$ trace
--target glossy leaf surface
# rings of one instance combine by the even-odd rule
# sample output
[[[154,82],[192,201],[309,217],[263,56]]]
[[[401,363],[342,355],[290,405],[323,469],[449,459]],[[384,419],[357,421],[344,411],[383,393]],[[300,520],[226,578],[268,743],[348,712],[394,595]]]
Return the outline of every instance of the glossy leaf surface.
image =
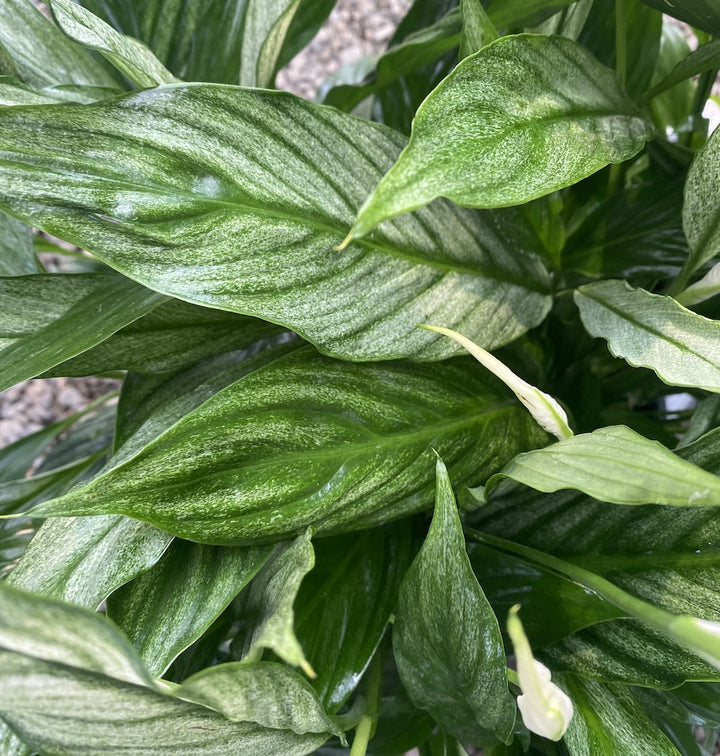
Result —
[[[384,219],[421,207],[437,197],[447,197],[462,206],[497,207],[520,204],[577,182],[608,164],[630,159],[653,133],[620,88],[612,72],[598,64],[582,47],[562,37],[520,35],[499,39],[463,61],[428,98],[417,112],[409,145],[360,210],[349,238],[363,236]]]
[[[606,339],[612,355],[626,359],[631,365],[651,368],[664,381],[671,385],[696,387],[720,393],[720,354],[717,347],[720,342],[720,324],[689,311],[669,297],[651,294],[645,290],[632,288],[622,281],[603,281],[578,288],[574,296],[585,327],[592,336]]]
[[[616,685],[603,685],[599,683],[574,677],[566,676],[561,683],[571,697],[574,705],[575,714],[563,739],[571,756],[588,756],[605,753],[630,753],[646,756],[678,756],[678,751],[672,743],[653,723],[643,709],[626,688]]]
[[[296,602],[296,634],[317,677],[311,682],[329,711],[337,711],[356,687],[382,637],[396,605],[399,585],[413,556],[414,532],[406,520],[355,534],[320,539],[314,544],[316,559],[315,566],[303,580]]]
[[[30,86],[39,88],[59,84],[74,84],[118,88],[118,83],[89,52],[68,38],[28,0],[1,0],[0,5],[0,43],[8,53],[20,78]]]
[[[465,549],[463,533],[447,471],[443,463],[437,460],[437,493],[435,513],[425,542],[402,583],[393,635],[393,646],[400,676],[414,703],[429,712],[442,727],[467,742],[477,742],[483,729],[494,731],[501,740],[508,740],[514,724],[515,706],[507,687],[505,655],[497,620],[473,573]]]
[[[429,506],[433,498],[432,448],[445,455],[457,483],[481,481],[520,450],[540,444],[545,437],[523,408],[512,403],[494,381],[464,361],[421,366],[408,363],[358,364],[328,360],[308,347],[276,360],[228,386],[128,459],[81,488],[34,511],[37,516],[120,513],[139,517],[181,536],[208,543],[236,543],[289,537],[311,524],[316,533],[346,531],[388,521]]]
[[[437,359],[457,353],[459,348],[414,327],[417,322],[437,322],[458,327],[489,349],[506,342],[543,320],[549,306],[547,273],[531,254],[537,243],[521,219],[511,212],[478,214],[443,203],[390,224],[370,240],[336,251],[360,203],[395,159],[404,140],[382,127],[283,94],[223,87],[178,85],[151,90],[101,105],[6,109],[0,116],[0,204],[37,225],[90,250],[117,269],[152,288],[189,301],[285,324],[333,355],[354,359],[420,358]],[[324,167],[330,155],[334,161],[331,175]]]
[[[546,493],[569,488],[575,488],[601,501],[627,505],[660,504],[679,506],[701,506],[716,505],[720,500],[720,478],[680,458],[658,442],[646,439],[625,426],[613,426],[599,429],[591,433],[578,435],[543,448],[517,455],[498,475],[493,477],[486,488],[483,496],[492,499],[492,489],[502,478],[509,478]]]
[[[69,275],[59,288],[53,280],[35,282],[22,277],[13,277],[0,281],[5,293],[3,308],[7,314],[0,326],[0,345],[4,346],[0,352],[0,390],[4,390],[23,380],[37,376],[60,363],[95,345],[129,323],[141,317],[162,302],[165,298],[127,279],[110,276],[93,277],[89,292],[77,300],[78,291]],[[48,321],[44,300],[32,297],[34,290],[57,294],[69,301],[76,300],[60,316],[38,330],[37,323]],[[15,313],[11,311],[15,300],[23,301],[23,308]]]
[[[98,50],[124,75],[138,87],[145,88],[172,83],[177,80],[157,59],[145,45],[132,37],[119,34],[110,26],[78,4],[70,0],[50,0],[50,7],[59,26],[71,39],[86,47]]]
[[[112,595],[107,602],[107,614],[130,639],[145,667],[155,676],[162,675],[176,656],[201,636],[240,591],[254,576],[270,554],[271,547],[239,548],[206,546],[175,540],[157,564]]]

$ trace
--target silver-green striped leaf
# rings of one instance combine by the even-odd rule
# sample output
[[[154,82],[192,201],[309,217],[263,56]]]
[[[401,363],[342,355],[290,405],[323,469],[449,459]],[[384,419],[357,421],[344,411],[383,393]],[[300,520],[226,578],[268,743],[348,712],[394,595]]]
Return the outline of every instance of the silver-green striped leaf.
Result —
[[[311,525],[317,534],[353,530],[395,519],[430,506],[433,500],[432,449],[444,455],[457,483],[482,481],[519,451],[543,443],[546,437],[524,409],[511,400],[494,379],[465,359],[436,364],[390,363],[349,363],[325,358],[307,346],[272,361],[223,389],[134,454],[82,487],[33,511],[39,516],[121,513],[144,519],[180,536],[207,543],[228,544],[287,538]]]
[[[579,181],[611,163],[619,163],[635,155],[652,135],[652,129],[622,90],[613,72],[599,64],[583,47],[566,38],[524,34],[501,38],[463,61],[429,96],[416,113],[410,143],[362,207],[348,238],[362,237],[383,220],[422,207],[437,197],[447,197],[460,205],[475,207],[499,207],[521,204]]]
[[[401,584],[393,634],[393,649],[401,679],[415,705],[428,711],[441,727],[466,742],[477,743],[488,729],[504,741],[511,741],[516,709],[508,688],[506,670],[507,664],[498,622],[472,570],[465,548],[465,542],[452,488],[445,465],[437,459],[437,489],[435,513],[424,544]]]
[[[590,334],[607,340],[612,355],[626,359],[633,366],[650,368],[665,382],[671,385],[700,388],[720,393],[720,323],[693,313],[670,297],[652,294],[642,289],[633,289],[625,281],[609,280],[581,286],[574,295],[583,323]]]
[[[684,270],[689,276],[707,261],[717,256],[720,252],[720,135],[713,132],[707,143],[694,158],[686,179],[683,207],[683,226],[691,252]]]
[[[603,685],[593,681],[567,675],[556,679],[570,696],[573,702],[574,714],[563,739],[571,756],[593,756],[601,754],[632,754],[636,756],[681,756],[679,752],[668,737],[657,727],[625,686],[615,685]]]
[[[42,268],[34,252],[31,229],[25,224],[3,213],[0,213],[0,276],[15,276],[32,274],[42,272]]]
[[[179,81],[157,59],[145,44],[132,37],[120,34],[102,20],[72,0],[50,0],[49,5],[60,28],[73,40],[86,47],[97,50],[103,54],[114,67],[141,89]]]
[[[56,278],[52,276],[22,277],[17,276],[0,280],[3,297],[0,326],[0,392],[23,380],[35,377],[104,340],[124,326],[138,319],[165,301],[165,297],[122,277],[102,275],[92,276],[76,285],[75,276],[71,275]],[[50,310],[61,314],[49,321],[46,306],[47,298],[56,296],[60,299],[50,304]],[[12,308],[15,302],[22,303],[15,312]]]
[[[585,434],[581,434],[546,447],[518,455],[478,493],[479,497],[492,499],[492,490],[503,478],[508,478],[545,493],[573,488],[602,501],[626,505],[663,504],[677,506],[697,506],[720,505],[720,478],[681,458],[656,441],[648,440],[626,426],[610,426]]]
[[[444,201],[386,225],[380,233],[340,251],[336,249],[363,199],[395,160],[405,139],[385,128],[281,93],[206,85],[176,85],[149,90],[118,101],[80,107],[10,108],[0,113],[0,207],[92,252],[118,270],[156,290],[200,304],[257,316],[292,328],[331,355],[357,360],[403,357],[437,360],[457,353],[460,349],[438,336],[415,328],[416,323],[434,322],[458,329],[488,349],[508,342],[542,320],[550,306],[548,275],[534,254],[539,243],[518,212],[483,213],[461,210]]]
[[[175,658],[202,635],[246,584],[253,578],[270,554],[271,547],[214,547],[175,540],[157,564],[110,596],[107,602],[107,614],[130,639],[146,669],[155,676],[163,674]]]
[[[119,84],[90,53],[68,38],[28,0],[0,0],[0,44],[7,52],[14,65],[16,74],[30,86],[39,88],[60,84],[73,84],[106,87],[118,90]]]

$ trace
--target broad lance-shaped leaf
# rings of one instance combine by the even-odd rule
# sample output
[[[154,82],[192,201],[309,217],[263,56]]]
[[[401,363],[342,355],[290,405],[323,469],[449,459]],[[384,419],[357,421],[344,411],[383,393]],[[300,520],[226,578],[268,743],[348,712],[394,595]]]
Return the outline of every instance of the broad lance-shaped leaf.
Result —
[[[426,540],[401,585],[393,635],[393,646],[400,676],[412,700],[418,707],[428,710],[440,726],[465,742],[477,742],[483,731],[492,730],[503,741],[510,741],[515,718],[515,706],[507,684],[505,654],[496,617],[474,575],[465,550],[465,542],[446,466],[438,459],[436,464],[437,476],[437,493],[435,512]]]
[[[165,297],[122,277],[99,275],[90,278],[76,286],[72,276],[63,277],[62,286],[57,286],[53,276],[0,278],[0,288],[3,292],[2,317],[0,324],[0,392],[23,380],[37,376],[104,340],[124,326],[138,319],[164,301]],[[51,306],[60,316],[47,323],[46,296],[51,293],[61,296],[60,302],[53,302]],[[12,311],[13,303],[22,302],[20,309]]]
[[[86,86],[108,87],[116,90],[120,88],[119,79],[113,78],[100,62],[92,57],[90,53],[68,38],[28,0],[0,0],[0,44],[6,50],[14,65],[16,74],[30,86],[39,88],[60,84],[76,84]]]
[[[147,88],[178,81],[160,62],[143,43],[132,37],[119,34],[113,28],[72,0],[50,0],[50,7],[59,26],[70,38],[86,47],[98,50],[124,75],[140,88]]]
[[[428,365],[408,363],[348,363],[324,358],[308,346],[273,361],[228,386],[120,464],[78,489],[33,511],[38,516],[121,513],[141,518],[183,537],[208,543],[229,544],[291,537],[311,524],[318,535],[369,527],[426,508],[432,503],[433,477],[428,465],[433,449],[444,455],[458,484],[480,482],[520,450],[541,444],[547,438],[521,406],[470,360]]]
[[[294,603],[302,580],[314,565],[314,552],[311,540],[310,528],[291,543],[278,546],[270,561],[265,565],[252,586],[248,600],[249,612],[261,618],[247,640],[244,660],[250,662],[258,661],[265,649],[271,650],[279,657],[290,664],[301,667],[308,676],[314,677],[315,673],[307,661],[294,631]]]
[[[720,478],[679,457],[658,442],[646,439],[626,426],[611,426],[564,440],[543,448],[517,455],[497,475],[493,475],[485,487],[472,491],[482,502],[492,498],[492,490],[503,478],[509,478],[539,491],[550,492],[573,488],[602,501],[625,505],[662,504],[680,506],[704,506],[720,504]]]
[[[671,385],[701,388],[720,393],[720,324],[689,311],[670,297],[652,294],[642,289],[633,289],[625,281],[602,281],[580,287],[574,295],[583,323],[590,334],[607,340],[609,349],[614,356],[624,358],[630,365],[650,368],[664,381]]]
[[[49,756],[89,754],[127,751],[143,756],[166,753],[211,756],[226,754],[286,753],[301,756],[312,752],[333,733],[341,734],[336,725],[329,721],[309,686],[291,670],[274,665],[250,665],[238,673],[237,665],[219,665],[188,681],[187,698],[201,701],[193,704],[184,701],[184,685],[168,689],[155,683],[143,668],[126,639],[102,616],[49,599],[33,596],[1,584],[0,595],[3,611],[0,615],[0,714],[31,747]],[[279,699],[273,708],[268,705],[271,696]]]
[[[176,656],[200,637],[240,591],[254,576],[269,556],[272,547],[214,547],[175,540],[157,564],[109,597],[107,604],[107,613],[128,636],[146,668],[154,675],[162,675]]]
[[[459,352],[459,348],[441,337],[414,328],[421,321],[456,326],[488,349],[506,343],[542,321],[550,305],[548,275],[533,253],[539,243],[516,210],[488,213],[462,210],[445,201],[384,226],[381,232],[340,252],[335,250],[361,202],[398,155],[405,139],[388,129],[282,93],[204,85],[170,85],[98,105],[8,108],[0,113],[0,207],[90,251],[120,271],[154,289],[191,302],[252,315],[290,327],[329,354],[355,360],[406,357],[437,360]]]
[[[685,188],[683,208],[683,226],[690,249],[690,254],[680,279],[686,281],[690,275],[706,262],[720,253],[720,135],[714,131],[705,146],[695,157],[688,173]]]
[[[604,685],[594,681],[568,675],[557,679],[573,699],[575,714],[563,739],[571,756],[588,756],[592,754],[631,753],[640,756],[676,756],[680,753],[667,736],[659,730],[625,686],[617,685]]]
[[[720,68],[720,40],[713,39],[700,46],[677,64],[670,73],[643,95],[642,100],[648,102],[659,94],[671,88],[677,84],[687,79],[710,70]]]
[[[465,207],[500,207],[520,204],[577,182],[609,164],[623,161],[638,153],[653,131],[623,92],[613,72],[600,65],[583,47],[565,38],[534,35],[503,37],[466,59],[430,94],[416,114],[410,143],[362,207],[346,241],[363,236],[383,220],[421,207],[437,197],[446,197]]]

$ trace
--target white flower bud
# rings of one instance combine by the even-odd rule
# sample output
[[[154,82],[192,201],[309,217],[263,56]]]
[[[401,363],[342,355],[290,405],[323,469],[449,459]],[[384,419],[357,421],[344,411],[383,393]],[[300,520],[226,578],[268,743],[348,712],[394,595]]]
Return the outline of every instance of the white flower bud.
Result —
[[[517,664],[517,671],[522,695],[518,696],[517,703],[524,723],[530,731],[554,741],[560,740],[565,733],[573,715],[573,705],[567,694],[551,681],[550,670],[534,658],[521,622],[518,616],[519,605],[515,605],[510,611],[507,623],[507,628],[514,647]]]

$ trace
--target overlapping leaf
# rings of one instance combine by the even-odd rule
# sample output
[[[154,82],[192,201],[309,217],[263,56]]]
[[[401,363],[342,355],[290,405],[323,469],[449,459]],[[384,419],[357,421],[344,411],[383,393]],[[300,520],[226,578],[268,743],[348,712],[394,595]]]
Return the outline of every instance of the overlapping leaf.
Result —
[[[577,493],[536,494],[513,485],[497,491],[496,500],[473,515],[473,523],[484,531],[554,555],[603,577],[631,594],[675,614],[683,614],[720,621],[718,590],[720,563],[718,520],[715,507],[673,508],[658,506],[623,507],[600,503]],[[686,680],[717,680],[717,671],[658,631],[634,620],[617,620],[594,625],[542,649],[541,658],[556,668],[565,669],[602,679],[663,687],[675,686]],[[679,451],[683,457],[716,473],[720,470],[720,434],[714,432]]]
[[[143,448],[85,486],[34,511],[38,516],[121,513],[141,518],[181,536],[208,543],[227,544],[289,537],[311,524],[317,533],[347,531],[385,522],[429,506],[433,498],[432,448],[444,455],[457,483],[483,480],[522,448],[540,444],[546,437],[522,408],[509,401],[504,390],[465,360],[429,365],[406,363],[346,363],[325,358],[306,346],[270,363],[226,387]]]
[[[636,155],[653,132],[621,89],[612,72],[599,64],[583,47],[563,37],[519,35],[499,39],[463,61],[424,102],[416,116],[410,143],[360,210],[349,238],[362,237],[383,220],[419,208],[437,197],[448,197],[460,205],[476,207],[500,207],[520,204],[582,180],[609,163],[617,163]]]
[[[599,500],[620,504],[662,504],[678,506],[704,506],[720,504],[720,478],[682,459],[657,442],[646,439],[625,426],[600,428],[592,433],[578,435],[543,448],[518,455],[477,494],[483,498],[492,497],[492,489],[501,479],[508,478],[546,493],[574,487]]]
[[[50,6],[59,26],[70,38],[86,47],[98,50],[124,75],[139,87],[145,88],[178,81],[157,59],[143,43],[131,37],[119,34],[113,28],[72,0],[50,0]]]
[[[3,213],[0,213],[0,276],[13,276],[40,273],[42,269],[35,255],[33,246],[31,229],[25,224]]]
[[[7,52],[14,65],[15,73],[30,86],[40,88],[54,85],[73,84],[106,87],[117,90],[120,84],[89,52],[68,38],[28,0],[1,0],[0,5],[0,44]]]
[[[48,755],[91,753],[125,750],[138,754],[226,754],[229,747],[236,754],[271,753],[308,754],[338,730],[325,716],[311,689],[290,670],[262,665],[243,669],[241,681],[226,668],[215,667],[189,683],[188,698],[203,700],[200,704],[184,703],[182,685],[168,694],[149,677],[125,639],[104,617],[45,598],[39,598],[0,584],[0,602],[3,606],[0,634],[1,673],[0,714],[28,744]],[[218,714],[214,704],[234,692],[236,700],[239,686],[245,697],[228,711]],[[276,708],[268,710],[269,694],[281,698]]]
[[[329,711],[335,711],[342,705],[358,684],[378,645],[396,605],[398,588],[413,555],[414,535],[412,528],[405,521],[355,534],[319,539],[315,544],[316,563],[301,585],[296,604],[296,634],[316,675],[313,685]]]
[[[661,0],[642,0],[648,5],[663,13],[668,13],[677,18],[712,34],[720,34],[720,3],[716,0],[675,0],[671,3]]]
[[[11,277],[0,280],[2,295],[0,330],[0,391],[23,380],[37,376],[97,344],[123,327],[143,316],[165,300],[163,296],[122,277],[103,275],[82,276],[63,276]]]
[[[533,253],[533,235],[515,212],[477,214],[442,203],[383,227],[383,232],[339,252],[334,249],[348,230],[357,207],[397,156],[404,140],[382,127],[278,93],[207,86],[165,86],[110,103],[80,107],[10,108],[0,115],[0,206],[93,252],[113,266],[150,287],[189,301],[260,317],[287,325],[333,355],[354,359],[418,358],[435,360],[458,352],[449,342],[414,328],[417,322],[437,322],[457,327],[489,348],[508,342],[542,320],[548,309],[547,277]]]
[[[669,297],[651,294],[641,289],[633,289],[623,281],[604,281],[580,287],[574,294],[585,327],[592,336],[605,338],[613,355],[626,359],[631,365],[647,367],[655,371],[662,380],[671,385],[696,387],[720,393],[720,354],[717,347],[720,342],[720,323],[691,312]]]
[[[625,687],[617,685],[604,685],[591,681],[568,676],[562,678],[562,684],[571,697],[574,708],[574,716],[563,739],[571,756],[587,756],[604,753],[631,753],[640,756],[678,756],[678,751],[668,737],[655,726],[640,705]]]
[[[397,614],[393,632],[393,646],[400,676],[413,701],[418,707],[428,710],[441,727],[467,742],[478,742],[483,729],[494,731],[501,740],[509,741],[515,718],[515,705],[507,686],[505,655],[497,620],[473,573],[465,549],[461,525],[446,468],[438,459],[436,509],[426,540],[401,585]]]
[[[107,613],[128,636],[146,668],[154,675],[161,675],[180,652],[200,637],[240,591],[255,575],[269,555],[272,547],[212,547],[175,540],[157,564],[112,595],[107,602]]]

